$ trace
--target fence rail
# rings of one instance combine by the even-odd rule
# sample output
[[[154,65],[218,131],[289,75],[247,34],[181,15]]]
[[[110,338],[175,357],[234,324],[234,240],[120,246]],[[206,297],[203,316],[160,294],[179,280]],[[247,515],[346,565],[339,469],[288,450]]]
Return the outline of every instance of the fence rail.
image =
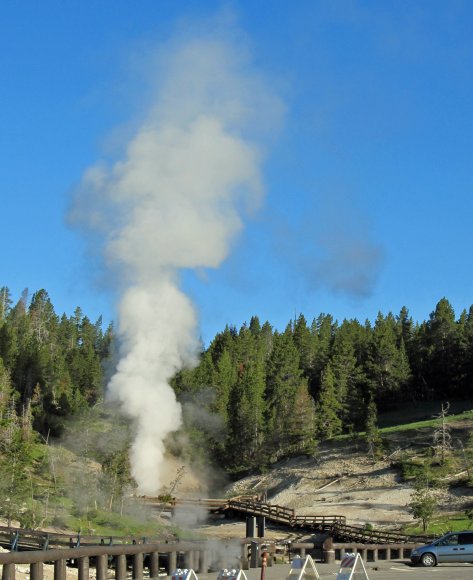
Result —
[[[142,538],[117,536],[100,536],[77,534],[70,534],[15,528],[4,526],[0,526],[0,546],[15,551],[62,548],[69,548],[92,545],[105,545],[133,543],[141,543],[146,542],[146,538]]]
[[[239,512],[257,516],[257,515],[264,516],[269,520],[278,523],[289,525],[291,525],[291,521],[294,519],[295,513],[293,509],[277,505],[274,505],[261,502],[246,500],[229,500],[227,506],[227,510]]]
[[[335,522],[328,531],[339,542],[358,542],[368,544],[381,544],[404,543],[426,543],[430,538],[426,536],[416,536],[392,532],[373,530],[360,527],[347,525],[345,523]]]
[[[286,525],[293,528],[304,528],[313,531],[329,531],[338,523],[345,523],[346,517],[339,515],[326,515],[322,516],[314,515],[303,515],[297,516],[293,509],[282,506],[253,501],[230,500],[227,509],[255,516],[260,515],[275,523]]]
[[[204,541],[153,543],[110,545],[97,545],[73,548],[40,550],[0,553],[0,564],[2,568],[2,580],[15,580],[15,565],[30,564],[30,580],[43,580],[43,565],[54,564],[54,580],[66,580],[66,567],[72,563],[78,567],[78,580],[89,580],[89,566],[94,565],[96,572],[96,580],[107,580],[109,568],[114,568],[115,580],[126,580],[128,569],[132,567],[132,579],[142,580],[144,576],[144,568],[149,568],[149,578],[158,578],[161,568],[160,558],[165,558],[167,576],[179,567],[193,568],[196,572],[207,574],[211,563],[216,562],[223,568],[235,563],[221,560],[226,557],[225,543],[223,542],[218,553]],[[242,555],[247,544],[242,541]]]

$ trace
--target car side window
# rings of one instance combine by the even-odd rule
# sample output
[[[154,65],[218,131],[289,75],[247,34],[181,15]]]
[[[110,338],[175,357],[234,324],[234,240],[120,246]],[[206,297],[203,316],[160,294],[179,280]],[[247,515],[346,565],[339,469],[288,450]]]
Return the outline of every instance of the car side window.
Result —
[[[464,534],[459,534],[459,544],[465,545],[466,544],[473,544],[473,533],[462,533]]]
[[[445,546],[457,545],[459,543],[459,539],[458,534],[452,534],[442,540],[438,543],[438,545]]]

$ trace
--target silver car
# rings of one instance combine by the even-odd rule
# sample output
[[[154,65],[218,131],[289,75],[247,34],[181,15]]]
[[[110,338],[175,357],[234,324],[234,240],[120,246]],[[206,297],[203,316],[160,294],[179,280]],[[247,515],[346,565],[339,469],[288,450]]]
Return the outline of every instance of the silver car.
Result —
[[[411,561],[415,564],[420,564],[424,566],[435,566],[439,563],[448,563],[469,562],[473,563],[473,531],[456,532],[449,533],[427,545],[416,548],[411,553]]]

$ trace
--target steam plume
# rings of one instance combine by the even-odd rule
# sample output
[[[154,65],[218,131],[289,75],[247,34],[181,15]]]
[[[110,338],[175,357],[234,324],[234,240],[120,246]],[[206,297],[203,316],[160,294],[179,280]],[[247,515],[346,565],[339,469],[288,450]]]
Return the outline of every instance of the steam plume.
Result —
[[[256,75],[250,73],[246,57],[228,42],[208,38],[172,43],[155,71],[159,78],[158,91],[142,124],[127,144],[123,158],[108,167],[97,165],[86,171],[74,204],[72,216],[101,235],[105,265],[117,274],[123,286],[118,309],[118,334],[120,342],[120,360],[108,386],[110,394],[121,401],[125,412],[135,420],[136,435],[132,449],[132,471],[142,493],[156,493],[163,480],[164,438],[180,427],[182,411],[168,382],[179,368],[194,364],[199,344],[196,338],[196,314],[190,301],[179,288],[178,270],[218,266],[227,255],[231,241],[242,227],[241,212],[258,206],[263,193],[259,171],[260,156],[256,147],[242,136],[258,115],[267,120],[267,112],[278,108],[277,102],[267,95]]]

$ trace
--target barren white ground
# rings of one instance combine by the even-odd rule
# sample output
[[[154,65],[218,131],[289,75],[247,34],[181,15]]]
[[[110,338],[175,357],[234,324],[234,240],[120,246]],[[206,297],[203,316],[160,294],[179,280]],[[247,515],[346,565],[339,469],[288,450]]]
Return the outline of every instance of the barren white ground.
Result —
[[[374,461],[355,450],[342,450],[338,453],[333,450],[329,452],[321,452],[314,458],[294,458],[281,462],[266,474],[249,476],[232,485],[226,492],[231,495],[248,494],[266,494],[268,502],[295,509],[295,515],[344,515],[350,525],[364,525],[368,523],[379,529],[397,529],[402,525],[415,522],[408,508],[414,489],[414,483],[402,483],[396,470],[392,468],[389,460]],[[454,492],[440,491],[436,492],[439,512],[448,512],[461,509],[473,500],[471,492],[464,489],[459,489]],[[244,531],[244,524],[236,522],[228,523],[220,522],[219,525],[203,525],[199,530],[206,535],[217,535],[243,537]],[[268,532],[270,538],[292,538],[301,536],[279,528]]]

